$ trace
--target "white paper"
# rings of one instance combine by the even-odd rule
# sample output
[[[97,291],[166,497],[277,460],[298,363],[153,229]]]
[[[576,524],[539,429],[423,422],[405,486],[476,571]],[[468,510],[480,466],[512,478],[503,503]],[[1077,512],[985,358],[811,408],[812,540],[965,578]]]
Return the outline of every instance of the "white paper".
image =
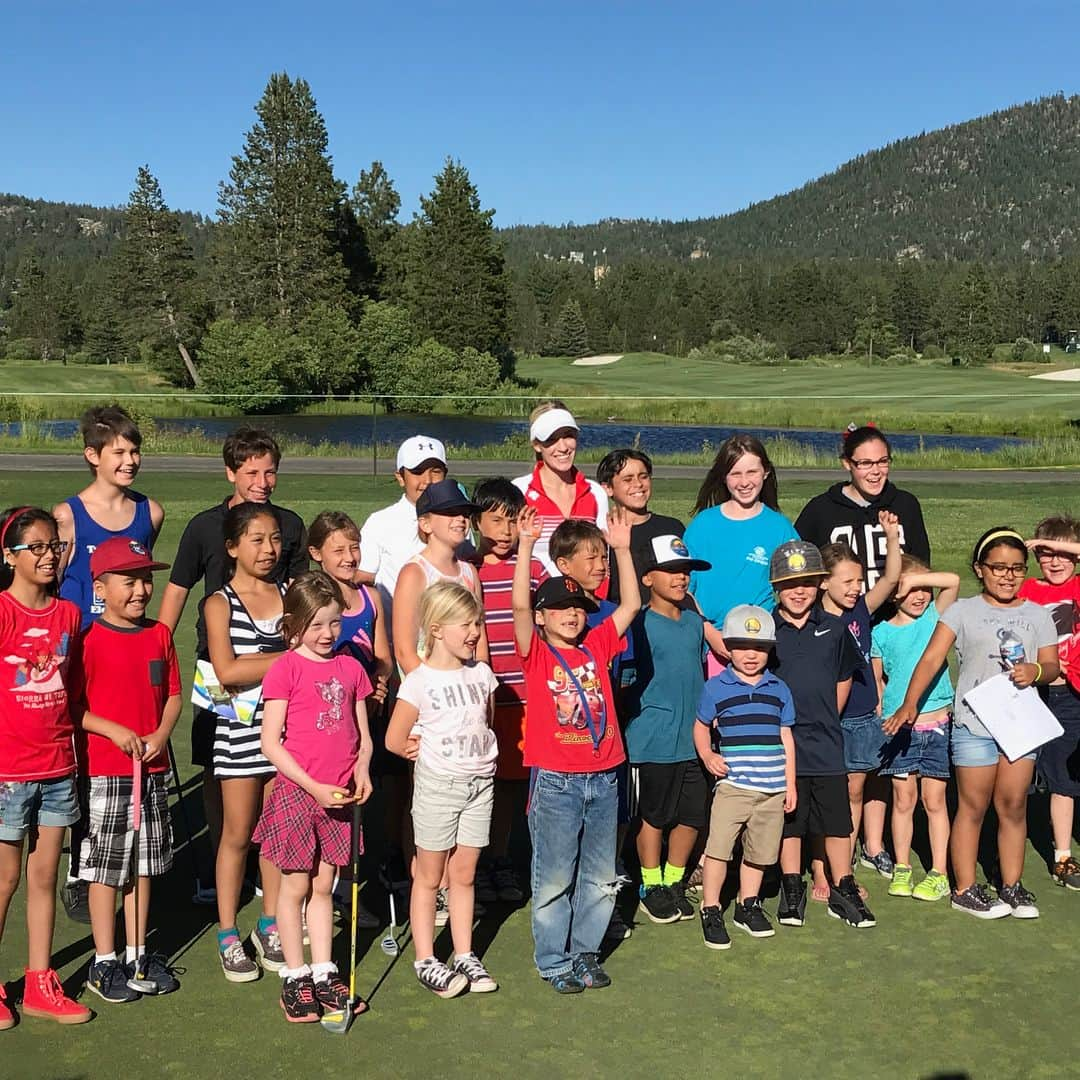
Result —
[[[1064,730],[1033,687],[1018,690],[1006,674],[1001,673],[971,689],[963,699],[994,739],[1010,762],[1014,762],[1062,734]]]

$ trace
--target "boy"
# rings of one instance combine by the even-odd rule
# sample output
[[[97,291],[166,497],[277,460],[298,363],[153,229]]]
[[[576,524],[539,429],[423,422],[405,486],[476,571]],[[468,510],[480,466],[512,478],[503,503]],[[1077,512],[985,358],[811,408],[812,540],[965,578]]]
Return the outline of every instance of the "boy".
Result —
[[[863,662],[856,645],[842,622],[816,606],[820,581],[827,575],[818,549],[807,541],[795,540],[779,545],[770,559],[770,581],[777,596],[774,674],[788,685],[795,705],[796,806],[785,818],[780,858],[782,878],[778,919],[782,925],[803,926],[807,887],[802,877],[804,836],[823,836],[830,879],[829,914],[857,928],[877,925],[859,892],[850,868],[850,838],[852,827],[840,716],[849,695],[853,676]]]
[[[625,600],[599,626],[587,631],[586,616],[596,604],[572,578],[552,577],[536,590],[534,615],[530,601],[530,559],[542,527],[534,508],[527,507],[520,518],[518,559],[512,589],[515,642],[524,668],[529,706],[525,736],[524,762],[535,770],[529,817],[532,846],[532,925],[535,961],[540,974],[561,994],[610,985],[610,978],[599,963],[598,953],[613,910],[618,885],[615,868],[617,802],[615,769],[626,760],[614,712],[614,701],[608,667],[638,609],[633,567],[629,552],[629,525],[618,509],[609,520],[609,537],[615,552]]]
[[[83,454],[92,474],[91,484],[53,509],[60,541],[68,543],[67,552],[59,558],[60,596],[74,603],[81,611],[81,630],[85,630],[102,611],[101,601],[95,596],[89,561],[96,547],[114,535],[129,537],[152,549],[165,518],[161,504],[131,489],[141,463],[141,432],[125,411],[116,405],[90,408],[81,418],[80,427],[84,445]],[[72,826],[68,875],[60,896],[70,918],[89,923],[86,885],[77,878],[83,823]]]
[[[624,508],[631,522],[631,552],[639,582],[642,607],[649,603],[649,590],[642,579],[652,554],[650,546],[652,540],[660,536],[673,535],[681,538],[686,530],[684,524],[676,518],[654,513],[647,508],[652,494],[652,460],[644,452],[633,449],[621,449],[610,452],[602,459],[597,467],[596,478],[613,504]],[[614,577],[609,584],[608,599],[617,604],[619,600],[618,581]]]
[[[167,993],[180,988],[163,955],[145,952],[146,914],[149,908],[150,878],[165,874],[172,866],[172,838],[165,773],[168,766],[167,742],[181,710],[181,687],[175,648],[168,628],[145,617],[153,589],[152,570],[167,569],[169,564],[154,562],[140,542],[116,536],[98,546],[90,559],[95,593],[104,610],[83,637],[83,682],[78,696],[81,770],[89,777],[89,814],[79,876],[88,883],[95,954],[89,965],[86,987],[110,1003],[131,1002],[143,995]],[[132,852],[134,833],[130,825],[133,799],[132,757],[141,760],[143,810],[138,852]],[[117,890],[122,891],[126,946],[125,960],[119,961],[115,949],[115,915]],[[138,875],[138,912],[132,875]]]
[[[706,682],[699,703],[694,734],[695,747],[707,771],[716,778],[703,869],[701,920],[705,946],[719,950],[731,947],[719,901],[738,835],[743,834],[743,850],[739,873],[739,894],[732,919],[735,926],[754,937],[771,937],[775,933],[759,898],[765,869],[775,863],[780,851],[785,815],[794,811],[797,804],[795,753],[792,731],[796,711],[788,686],[767,669],[776,637],[774,620],[763,608],[739,604],[726,614],[722,634],[730,654],[730,665]]]
[[[1050,791],[1050,814],[1054,853],[1052,876],[1057,884],[1071,890],[1080,890],[1080,863],[1072,855],[1071,848],[1076,799],[1080,796],[1080,579],[1075,574],[1080,553],[1080,523],[1067,515],[1047,517],[1036,526],[1034,539],[1027,544],[1033,550],[1043,576],[1042,580],[1026,578],[1019,592],[1020,597],[1050,608],[1058,633],[1061,676],[1046,689],[1047,703],[1064,730],[1063,734],[1041,747],[1038,754],[1038,769]]]
[[[694,743],[695,717],[704,682],[704,620],[696,611],[684,608],[691,571],[711,569],[710,564],[691,558],[680,537],[672,534],[652,538],[643,583],[650,592],[648,605],[635,619],[631,629],[637,663],[637,681],[624,693],[625,737],[631,768],[631,789],[636,795],[637,812],[640,822],[636,845],[641,869],[640,907],[654,923],[668,923],[693,917],[694,912],[685,895],[684,873],[700,831],[705,826],[708,790]],[[668,829],[667,863],[661,871],[661,852],[665,833]]]
[[[525,810],[528,774],[522,759],[525,718],[525,676],[515,650],[511,597],[513,577],[517,562],[518,518],[525,505],[524,495],[509,479],[495,478],[482,481],[475,487],[473,524],[478,536],[479,578],[482,586],[484,611],[491,666],[499,682],[494,699],[493,727],[498,744],[490,843],[487,852],[489,861],[478,869],[475,892],[480,901],[520,902],[524,897],[507,853],[515,815]],[[530,587],[534,592],[545,575],[541,564],[533,558],[530,567]]]

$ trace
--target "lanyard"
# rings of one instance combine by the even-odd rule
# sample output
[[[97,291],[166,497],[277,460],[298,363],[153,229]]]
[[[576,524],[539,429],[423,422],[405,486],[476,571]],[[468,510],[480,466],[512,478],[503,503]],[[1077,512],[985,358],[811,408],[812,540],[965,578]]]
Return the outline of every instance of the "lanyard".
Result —
[[[576,691],[582,708],[593,745],[594,756],[599,756],[600,747],[606,730],[606,715],[604,715],[602,725],[598,725],[590,707],[584,690],[580,682],[560,652],[545,641],[545,643],[559,665],[563,669]],[[599,669],[593,656],[585,645],[578,646],[596,669],[599,677]]]

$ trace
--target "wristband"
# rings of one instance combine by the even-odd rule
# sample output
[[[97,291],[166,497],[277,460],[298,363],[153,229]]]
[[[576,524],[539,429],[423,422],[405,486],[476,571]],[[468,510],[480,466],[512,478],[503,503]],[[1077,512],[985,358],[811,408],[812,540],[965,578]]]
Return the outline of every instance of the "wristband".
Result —
[[[1035,666],[1037,670],[1036,676],[1032,683],[1036,684],[1041,681],[1043,674],[1043,670],[1041,664],[1036,661]]]

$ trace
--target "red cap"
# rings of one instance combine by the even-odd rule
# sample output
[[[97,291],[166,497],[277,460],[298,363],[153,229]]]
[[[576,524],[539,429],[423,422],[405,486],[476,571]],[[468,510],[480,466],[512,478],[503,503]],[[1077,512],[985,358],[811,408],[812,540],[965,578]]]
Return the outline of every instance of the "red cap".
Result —
[[[139,570],[154,570],[167,569],[170,564],[153,561],[147,549],[137,540],[127,537],[112,537],[96,547],[90,558],[91,577],[95,580],[106,573]]]

